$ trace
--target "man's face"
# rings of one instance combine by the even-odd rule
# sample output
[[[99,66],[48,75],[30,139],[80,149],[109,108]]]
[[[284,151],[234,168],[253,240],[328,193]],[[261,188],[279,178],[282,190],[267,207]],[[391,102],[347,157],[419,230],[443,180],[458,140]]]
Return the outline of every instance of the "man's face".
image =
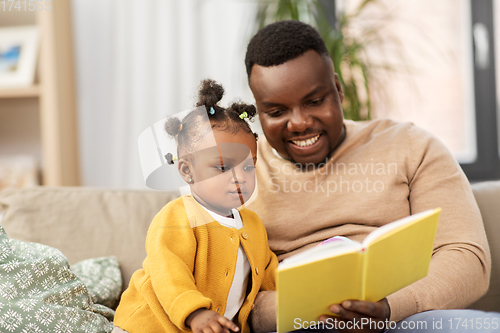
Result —
[[[277,66],[265,67],[254,65],[250,77],[250,87],[255,98],[263,131],[270,145],[283,157],[302,164],[311,163],[318,164],[324,161],[343,140],[345,136],[343,125],[343,114],[341,105],[344,95],[331,61],[321,56],[313,50],[309,50],[299,57]]]

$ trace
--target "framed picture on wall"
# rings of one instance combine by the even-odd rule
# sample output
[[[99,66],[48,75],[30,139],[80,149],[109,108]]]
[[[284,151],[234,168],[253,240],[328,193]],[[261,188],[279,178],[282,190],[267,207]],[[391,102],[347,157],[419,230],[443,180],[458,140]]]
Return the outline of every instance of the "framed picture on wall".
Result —
[[[35,186],[40,184],[38,164],[35,157],[28,155],[0,156],[0,191],[9,188],[23,188]]]
[[[18,27],[0,28],[0,88],[12,88],[29,86],[33,84],[37,60],[39,40],[39,31],[37,26],[22,26]]]

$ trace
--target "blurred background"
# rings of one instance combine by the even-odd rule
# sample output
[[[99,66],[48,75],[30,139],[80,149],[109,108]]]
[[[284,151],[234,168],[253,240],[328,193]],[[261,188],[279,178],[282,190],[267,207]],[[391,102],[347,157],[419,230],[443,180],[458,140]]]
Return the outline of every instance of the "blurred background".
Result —
[[[122,0],[16,0],[0,2],[0,188],[45,185],[74,185],[145,189],[136,141],[143,130],[164,117],[194,106],[200,80],[211,77],[223,84],[226,90],[222,106],[237,99],[253,103],[244,66],[246,45],[253,34],[263,25],[282,19],[297,19],[313,25],[320,31],[329,49],[346,94],[344,105],[345,118],[361,121],[386,117],[401,121],[410,121],[438,136],[454,155],[471,181],[500,179],[499,117],[498,110],[500,92],[496,83],[500,65],[500,2],[495,0],[145,0],[140,1]]]

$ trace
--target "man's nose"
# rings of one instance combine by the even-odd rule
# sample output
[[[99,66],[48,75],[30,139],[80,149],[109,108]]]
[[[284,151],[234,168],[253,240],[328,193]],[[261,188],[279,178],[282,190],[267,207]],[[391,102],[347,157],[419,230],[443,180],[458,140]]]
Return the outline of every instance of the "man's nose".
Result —
[[[293,132],[299,132],[297,133],[303,132],[307,129],[313,125],[313,121],[312,117],[305,112],[299,108],[295,108],[291,113],[291,116],[288,121],[287,126],[288,131]]]

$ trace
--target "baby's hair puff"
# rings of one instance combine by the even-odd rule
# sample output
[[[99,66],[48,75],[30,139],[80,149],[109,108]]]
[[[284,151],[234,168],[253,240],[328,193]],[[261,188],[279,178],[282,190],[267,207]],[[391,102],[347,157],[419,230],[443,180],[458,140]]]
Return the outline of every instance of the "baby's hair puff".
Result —
[[[182,126],[180,119],[173,117],[166,122],[165,127],[166,132],[171,136],[175,138],[179,133],[182,129],[181,124]]]
[[[218,105],[224,94],[224,88],[214,80],[206,79],[201,82],[198,94],[198,99],[196,106],[205,106],[205,110],[199,109],[194,110],[181,120],[174,117],[169,118],[165,125],[165,129],[168,134],[176,140],[178,147],[178,153],[189,153],[193,152],[196,144],[200,140],[213,128],[235,134],[242,130],[247,133],[252,133],[257,140],[257,134],[252,131],[246,120],[252,121],[255,116],[257,111],[254,105],[239,102],[232,103],[228,108],[224,108]],[[207,115],[210,122],[210,126],[206,123]]]

